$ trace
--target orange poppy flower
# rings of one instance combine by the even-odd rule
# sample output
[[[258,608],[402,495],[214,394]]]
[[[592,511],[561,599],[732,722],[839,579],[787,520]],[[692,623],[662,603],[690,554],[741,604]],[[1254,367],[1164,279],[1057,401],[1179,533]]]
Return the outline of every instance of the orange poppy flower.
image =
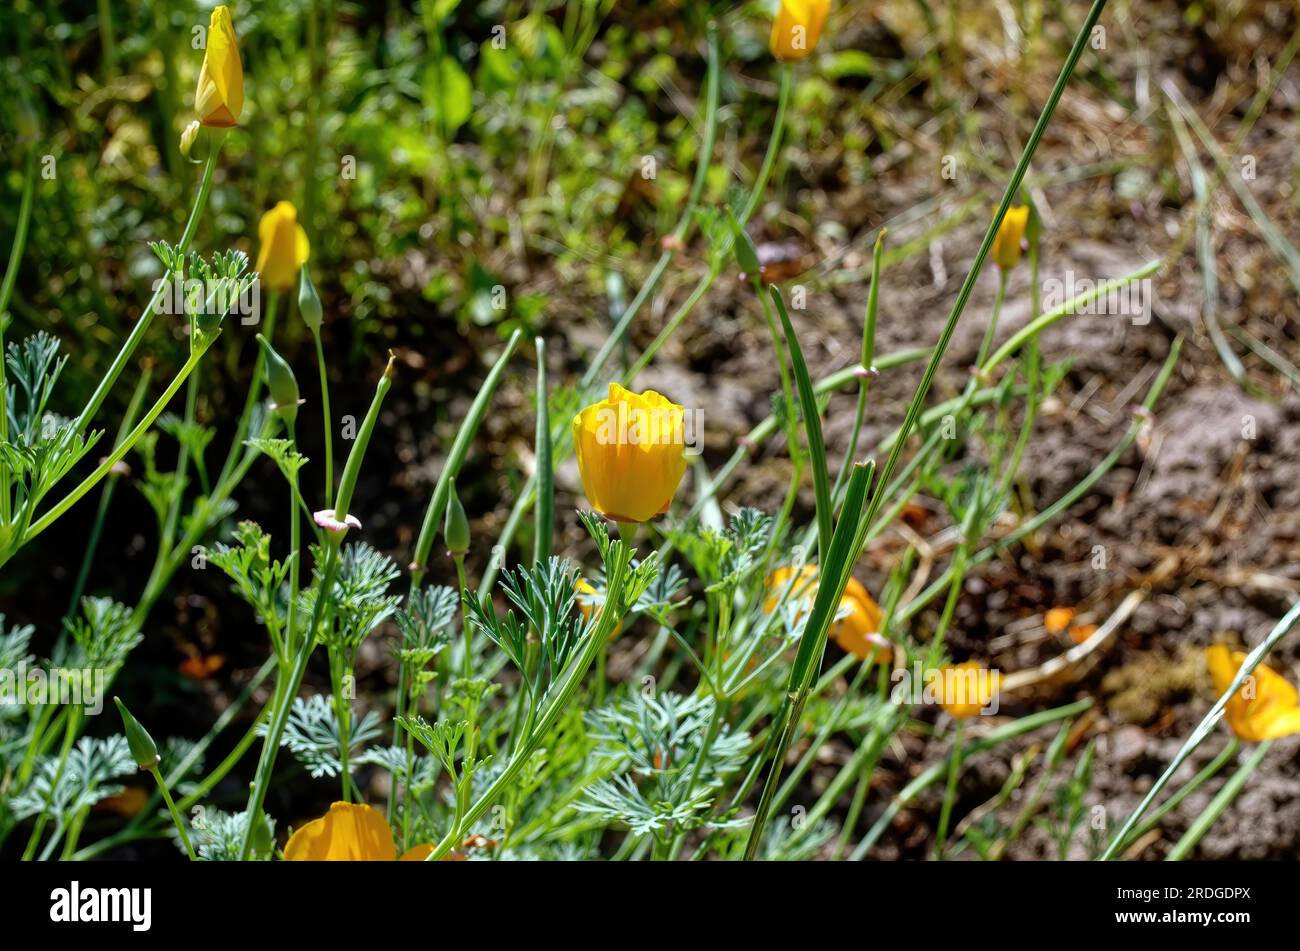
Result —
[[[1300,733],[1300,698],[1295,687],[1276,671],[1261,663],[1227,703],[1225,713],[1228,724],[1239,738],[1248,742],[1258,742]],[[1217,695],[1221,696],[1227,691],[1246,658],[1246,654],[1220,644],[1209,647],[1206,653],[1207,663]]]
[[[302,826],[291,835],[284,849],[284,859],[291,861],[392,861],[398,858],[391,831],[383,815],[368,805],[334,802],[325,815]],[[429,843],[421,843],[401,854],[400,861],[421,861],[426,859],[435,847]]]

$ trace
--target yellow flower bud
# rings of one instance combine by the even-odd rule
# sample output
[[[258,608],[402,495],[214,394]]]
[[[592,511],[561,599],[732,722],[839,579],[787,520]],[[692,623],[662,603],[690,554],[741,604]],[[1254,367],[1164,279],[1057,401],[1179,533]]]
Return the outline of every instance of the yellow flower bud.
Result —
[[[303,228],[298,223],[294,204],[281,200],[276,206],[262,216],[259,226],[260,247],[257,262],[257,268],[263,285],[270,289],[283,291],[292,287],[299,270],[308,261],[310,250],[309,240]]]
[[[206,42],[206,47],[195,96],[195,110],[202,124],[211,127],[229,128],[237,125],[244,101],[244,86],[242,66],[232,22],[226,6],[220,4],[212,11]]]
[[[998,230],[991,251],[992,256],[996,264],[1005,271],[1015,267],[1022,255],[1021,244],[1028,223],[1030,209],[1026,206],[1013,206],[1008,209]]]
[[[195,141],[201,126],[200,121],[194,120],[188,124],[181,134],[179,144],[179,150],[182,156],[188,158],[192,150]]]
[[[580,475],[590,504],[606,517],[623,522],[645,522],[666,511],[684,474],[686,463],[684,455],[684,409],[652,390],[637,394],[611,382],[607,399],[585,407],[574,417],[572,428]]]
[[[1294,686],[1267,665],[1259,664],[1226,706],[1225,717],[1230,727],[1239,738],[1249,743],[1275,739],[1300,732],[1300,696]],[[1229,650],[1225,645],[1219,644],[1207,648],[1207,663],[1218,697],[1226,692],[1247,657],[1243,652]]]
[[[773,56],[781,61],[796,61],[807,57],[816,46],[830,9],[830,0],[780,0],[780,6],[774,19],[770,39],[770,49]]]

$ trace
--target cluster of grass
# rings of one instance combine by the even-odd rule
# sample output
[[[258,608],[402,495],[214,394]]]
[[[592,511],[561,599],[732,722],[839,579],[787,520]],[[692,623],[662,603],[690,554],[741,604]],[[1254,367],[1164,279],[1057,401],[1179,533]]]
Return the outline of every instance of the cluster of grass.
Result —
[[[1026,180],[1033,158],[1107,6],[1096,0],[1076,26],[1023,148],[1001,173],[994,211],[937,340],[921,350],[878,352],[878,304],[890,247],[882,232],[860,284],[864,312],[858,361],[821,380],[810,376],[796,288],[771,280],[749,232],[786,145],[829,12],[824,0],[781,3],[755,49],[755,14],[699,8],[660,34],[600,33],[608,4],[592,0],[548,9],[485,5],[475,56],[461,56],[456,2],[421,3],[418,16],[338,33],[331,3],[240,18],[219,6],[187,58],[168,12],[125,29],[101,8],[95,31],[123,143],[153,121],[163,130],[165,181],[124,180],[175,212],[177,243],[150,235],[161,280],[131,327],[78,320],[82,309],[121,316],[108,300],[71,302],[52,321],[30,308],[24,340],[0,329],[0,568],[55,523],[100,501],[84,560],[90,566],[123,460],[143,463],[142,489],[156,517],[154,570],[133,607],[80,591],[45,661],[35,664],[30,627],[0,627],[0,669],[40,666],[68,673],[67,687],[108,691],[145,635],[149,614],[183,566],[220,570],[265,627],[268,659],[202,738],[154,743],[146,704],[126,696],[121,735],[89,729],[86,705],[30,695],[0,707],[0,844],[27,859],[94,857],[131,842],[172,836],[190,859],[747,858],[867,857],[901,810],[937,793],[929,854],[999,859],[1036,822],[1060,855],[1121,856],[1192,792],[1231,765],[1236,771],[1171,854],[1186,856],[1247,781],[1273,739],[1300,730],[1296,691],[1261,662],[1300,616],[1294,608],[1249,656],[1211,656],[1219,699],[1139,808],[1120,823],[1090,798],[1093,746],[1072,741],[1088,699],[1012,717],[1003,708],[1031,678],[955,660],[946,644],[968,573],[1044,527],[1105,476],[1142,434],[1180,356],[1176,341],[1111,453],[1066,494],[1032,515],[1016,506],[1016,479],[1042,407],[1064,370],[1041,359],[1039,335],[1100,297],[1156,273],[1160,260],[1045,309],[1037,293],[1042,223]],[[424,244],[426,229],[444,256],[421,294],[501,334],[500,353],[454,437],[405,566],[363,541],[369,505],[359,485],[387,397],[402,382],[390,353],[365,414],[341,434],[331,413],[324,301],[349,301],[363,347],[384,339],[389,268]],[[554,266],[636,253],[633,225],[593,228],[630,191],[593,172],[583,133],[612,127],[601,163],[640,169],[647,154],[667,149],[655,221],[662,251],[575,382],[550,384],[543,336],[536,336],[535,468],[522,483],[483,566],[466,559],[472,539],[455,482],[505,375],[514,374],[546,301],[505,295],[481,248],[565,249]],[[714,472],[700,465],[691,502],[682,497],[688,408],[632,385],[723,273],[744,274],[777,366],[773,410]],[[730,48],[770,59],[776,93],[756,167],[735,174],[720,132]],[[49,135],[31,89],[22,94],[20,204],[0,306],[9,309],[20,261],[42,253],[67,220],[33,210]],[[919,538],[902,550],[877,593],[853,579],[859,557],[923,495],[948,513],[953,549],[942,569],[921,571]],[[619,81],[650,91],[668,43],[698,48],[705,75],[690,119],[653,123],[602,85]],[[1056,731],[1036,772],[1027,759],[991,801],[954,822],[963,768],[972,756],[1041,730]],[[933,403],[930,389],[985,265],[997,268],[998,291],[968,384],[955,397]],[[777,436],[792,460],[782,507],[767,513],[739,500],[725,517],[718,499],[756,447]],[[706,262],[696,284],[638,356],[613,366],[633,324],[688,241]],[[872,776],[896,739],[919,732],[943,734],[949,753],[877,803]],[[924,370],[896,428],[876,445],[859,444],[877,376],[914,364]],[[399,676],[390,721],[355,696],[357,654],[386,630]],[[241,406],[209,424],[199,417],[200,372],[219,375],[221,353],[252,368]],[[267,794],[287,782],[333,784],[339,801],[319,820],[276,823]],[[277,525],[241,520],[236,493],[259,462],[278,475]],[[851,387],[858,396],[850,446],[842,461],[829,457],[822,428],[828,394]],[[1237,737],[1202,771],[1155,805],[1176,771],[1225,716]],[[102,829],[95,807],[124,796],[123,778],[141,768],[158,787],[117,827]],[[1031,271],[1029,321],[999,342],[998,321],[1015,268]],[[556,511],[555,469],[575,455],[592,512]],[[560,80],[581,69],[598,35],[627,73],[592,77],[578,97]],[[491,140],[498,154],[518,154],[510,206],[499,201],[497,176],[466,145]],[[581,523],[595,556],[585,565],[552,550],[560,520]],[[131,103],[128,64],[147,59],[167,77],[147,103]],[[142,223],[116,213],[79,239],[124,248]],[[310,338],[319,378],[302,386],[276,346]],[[88,393],[66,385],[54,330],[74,337]],[[832,737],[852,751],[811,794],[805,780]],[[326,142],[366,142],[333,188]],[[1122,617],[1083,633],[1064,664],[1105,643]],[[131,387],[127,370],[170,317],[172,330]],[[435,549],[452,557],[455,585],[425,583]],[[324,459],[307,460],[297,439],[303,425],[321,426]],[[604,427],[628,416],[657,420],[653,440]],[[261,294],[256,353],[240,317],[249,292]],[[610,669],[610,644],[636,637],[630,670]],[[308,667],[325,661],[330,692],[303,695]],[[127,390],[115,436],[101,427],[110,398]],[[232,774],[251,778],[246,802],[219,791]],[[62,130],[70,143],[94,131],[93,115]],[[163,436],[175,442],[175,466],[164,470],[156,450]],[[797,518],[797,493],[812,485],[813,518]],[[296,168],[303,183],[296,207],[280,198]],[[293,81],[247,84],[244,66]],[[359,51],[372,40],[383,50],[378,70]],[[192,103],[176,92],[190,71],[198,88]],[[214,765],[206,755],[218,740],[231,751]],[[311,778],[276,769],[290,756]]]

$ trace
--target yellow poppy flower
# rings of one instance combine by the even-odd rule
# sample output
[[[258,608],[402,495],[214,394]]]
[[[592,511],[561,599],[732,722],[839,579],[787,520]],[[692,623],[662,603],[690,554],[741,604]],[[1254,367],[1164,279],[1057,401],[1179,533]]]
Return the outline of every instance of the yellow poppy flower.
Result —
[[[830,0],[782,0],[773,22],[770,38],[770,51],[775,58],[784,61],[794,61],[803,59],[811,53],[817,44],[830,8]]]
[[[590,624],[599,617],[603,608],[603,601],[598,600],[600,593],[588,582],[582,578],[578,578],[574,584],[578,595],[577,605],[586,623]],[[617,637],[622,631],[622,623],[618,622],[610,638]]]
[[[1281,675],[1264,664],[1259,664],[1226,706],[1225,716],[1230,727],[1239,738],[1248,742],[1257,742],[1300,733],[1300,698],[1295,687]],[[1226,692],[1246,658],[1246,654],[1220,644],[1209,647],[1206,652],[1207,662],[1217,696],[1221,696]]]
[[[1021,245],[1028,223],[1030,210],[1028,206],[1011,206],[1007,211],[995,237],[991,250],[991,254],[996,264],[1005,271],[1012,269],[1019,262],[1022,253]]]
[[[284,859],[292,861],[392,861],[398,858],[390,829],[383,815],[368,805],[334,802],[325,815],[304,825],[291,835],[284,849]],[[433,844],[424,843],[413,847],[401,856],[401,861],[422,861],[433,851]]]
[[[687,467],[684,455],[684,408],[652,390],[637,394],[611,382],[608,398],[583,408],[573,419],[572,430],[579,470],[588,501],[599,513],[620,522],[645,522],[666,511]]]
[[[237,125],[244,102],[244,81],[241,61],[231,18],[226,6],[220,4],[212,11],[206,42],[206,47],[195,95],[195,110],[204,126],[227,128]]]
[[[940,704],[953,718],[962,719],[978,716],[988,705],[999,689],[1001,676],[997,670],[987,670],[974,660],[947,666],[939,669],[936,676]]]
[[[304,230],[298,222],[295,205],[287,201],[280,201],[276,206],[262,216],[259,225],[259,238],[260,246],[257,261],[257,268],[263,285],[268,288],[283,291],[292,287],[299,270],[308,261],[310,250],[309,240]]]
[[[832,624],[831,635],[842,649],[862,660],[874,663],[888,663],[892,658],[892,645],[879,633],[883,615],[881,609],[860,582],[850,577],[840,604],[840,611],[848,610],[848,615]],[[794,572],[792,567],[786,566],[778,569],[771,574],[765,584],[769,592],[763,609],[769,613],[775,610],[781,594]],[[805,565],[790,590],[788,600],[814,598],[817,590],[817,571],[813,565]]]

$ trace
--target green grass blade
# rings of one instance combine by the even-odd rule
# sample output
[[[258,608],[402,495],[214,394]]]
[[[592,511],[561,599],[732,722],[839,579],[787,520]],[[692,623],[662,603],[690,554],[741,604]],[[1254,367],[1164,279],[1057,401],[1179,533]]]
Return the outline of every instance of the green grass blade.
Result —
[[[827,547],[832,531],[832,499],[825,445],[814,387],[788,312],[779,289],[774,286],[768,289],[778,313],[788,345],[806,432],[814,486],[818,531],[819,565],[826,566]]]

